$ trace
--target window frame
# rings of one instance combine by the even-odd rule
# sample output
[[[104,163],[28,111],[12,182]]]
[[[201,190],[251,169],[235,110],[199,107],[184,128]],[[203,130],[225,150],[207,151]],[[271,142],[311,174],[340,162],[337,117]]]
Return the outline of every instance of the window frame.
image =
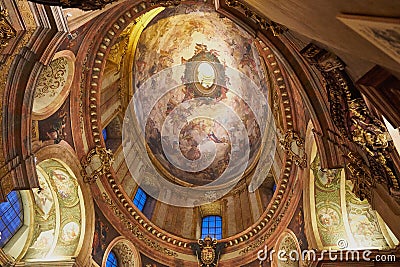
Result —
[[[133,201],[134,205],[142,212],[145,206],[148,199],[148,196],[146,192],[140,187],[137,188],[139,189],[137,189],[134,197],[132,201]]]
[[[4,249],[9,242],[18,232],[22,228],[24,224],[24,209],[22,201],[22,195],[17,191],[11,191],[7,196],[7,201],[0,204],[1,208],[0,209],[0,231],[1,235],[0,244],[0,248]],[[4,236],[5,231],[5,230],[8,232]],[[10,211],[12,213],[7,213]]]
[[[108,267],[119,267],[119,264],[117,254],[113,251],[112,250],[108,253],[105,266]],[[110,261],[110,256],[112,256],[112,258]]]
[[[222,221],[222,217],[219,215],[209,215],[204,217],[203,216],[201,223],[201,239],[203,239],[207,236],[209,236],[218,240],[222,239],[223,233]]]

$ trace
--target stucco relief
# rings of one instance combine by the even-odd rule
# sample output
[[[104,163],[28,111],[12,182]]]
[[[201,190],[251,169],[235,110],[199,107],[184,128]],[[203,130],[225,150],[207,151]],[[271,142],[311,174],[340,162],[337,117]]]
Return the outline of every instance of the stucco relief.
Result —
[[[62,104],[68,96],[74,75],[75,63],[75,56],[71,51],[65,50],[67,51],[61,51],[56,54],[50,64],[44,67],[40,73],[35,85],[34,101],[32,111],[33,118],[36,120],[42,120],[52,115]]]

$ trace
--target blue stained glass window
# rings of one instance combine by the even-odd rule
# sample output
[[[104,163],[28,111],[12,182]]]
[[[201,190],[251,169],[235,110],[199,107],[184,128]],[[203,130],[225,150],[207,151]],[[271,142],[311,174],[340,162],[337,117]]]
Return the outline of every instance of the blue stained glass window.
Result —
[[[21,227],[23,224],[23,212],[21,199],[20,194],[15,191],[13,191],[8,194],[7,198],[7,202],[0,203],[0,248],[4,247],[6,243],[10,240]]]
[[[142,212],[147,199],[147,194],[139,187],[136,193],[133,201],[137,208]]]
[[[102,131],[103,138],[106,143],[107,140],[107,131],[105,127]]]
[[[106,267],[118,267],[118,263],[115,253],[112,251],[110,251],[110,253],[108,255],[106,263]]]
[[[201,238],[203,239],[207,236],[218,239],[222,239],[222,218],[219,216],[207,216],[202,219],[202,231]]]

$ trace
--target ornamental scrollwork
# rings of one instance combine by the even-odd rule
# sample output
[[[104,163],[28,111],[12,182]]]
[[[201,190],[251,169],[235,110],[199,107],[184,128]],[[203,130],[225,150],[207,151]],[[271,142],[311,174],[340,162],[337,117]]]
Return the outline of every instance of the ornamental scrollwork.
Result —
[[[296,165],[303,169],[307,167],[307,155],[305,151],[305,146],[304,139],[300,137],[297,133],[291,130],[288,130],[280,141],[280,143],[281,147],[285,150],[286,154],[294,161]]]
[[[87,154],[86,158],[83,158],[81,162],[82,168],[83,166],[81,173],[85,182],[91,184],[95,182],[100,176],[105,174],[109,172],[113,161],[114,160],[113,155],[111,151],[103,147],[96,147]]]
[[[0,50],[4,47],[5,47],[9,44],[9,40],[15,37],[16,35],[16,31],[12,26],[8,20],[6,19],[8,16],[8,12],[5,8],[4,10],[0,9]]]
[[[122,266],[130,267],[134,267],[135,265],[133,252],[129,246],[124,243],[120,242],[121,243],[117,243],[114,247],[115,251],[118,253],[119,259]]]
[[[363,100],[358,98],[358,99],[349,100],[349,112],[351,120],[351,126],[350,130],[352,134],[352,140],[356,143],[362,146],[367,153],[371,156],[375,156],[378,150],[383,152],[389,146],[388,141],[386,133],[387,131],[385,127],[382,122],[371,116]]]
[[[262,16],[254,11],[245,4],[240,1],[236,0],[225,0],[225,2],[229,7],[234,8],[244,13],[244,15],[248,18],[252,20],[263,30],[271,30],[274,36],[279,36],[279,35],[284,33],[288,29],[286,27],[271,20],[267,18]]]
[[[372,115],[363,99],[361,94],[355,87],[345,70],[345,64],[335,55],[313,44],[309,44],[300,52],[305,59],[319,70],[324,79],[324,85],[327,91],[331,118],[338,129],[343,136],[361,148],[366,153],[372,177],[382,182],[386,183],[392,192],[396,192],[400,191],[398,178],[396,178],[389,153],[392,149],[392,145],[387,138],[387,129],[379,119]],[[382,179],[377,177],[386,177]],[[364,183],[368,184],[368,180]]]
[[[46,96],[51,97],[55,96],[60,88],[64,87],[67,79],[68,73],[68,61],[65,57],[61,57],[52,61],[49,65],[44,68],[40,74],[37,82],[35,87],[35,91],[34,98],[41,98]]]
[[[376,182],[373,178],[369,167],[363,158],[358,154],[353,152],[349,152],[346,157],[348,160],[346,166],[350,174],[350,179],[353,183],[353,193],[361,200],[367,199],[369,203],[372,203],[372,190],[375,186]]]

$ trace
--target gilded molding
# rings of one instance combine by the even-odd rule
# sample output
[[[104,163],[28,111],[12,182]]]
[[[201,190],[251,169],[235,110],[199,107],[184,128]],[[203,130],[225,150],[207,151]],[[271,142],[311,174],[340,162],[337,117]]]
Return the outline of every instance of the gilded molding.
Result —
[[[385,183],[391,186],[392,190],[399,191],[399,183],[390,164],[391,160],[389,153],[391,148],[387,139],[387,130],[383,123],[371,114],[359,91],[355,87],[350,78],[344,70],[345,66],[343,62],[335,55],[313,44],[309,44],[301,52],[304,58],[318,69],[324,78],[329,101],[332,120],[342,135],[361,148],[368,156],[371,169],[374,172],[373,177],[386,176]]]
[[[81,161],[82,169],[81,174],[85,182],[91,184],[95,182],[99,177],[109,172],[113,161],[113,156],[112,151],[102,147],[96,147],[90,151],[85,158]]]
[[[370,171],[369,167],[362,157],[356,153],[352,152],[349,152],[346,157],[349,160],[346,166],[350,173],[350,178],[354,185],[352,192],[361,200],[367,199],[369,203],[372,203],[372,199],[373,195],[372,193],[372,189],[375,188],[376,182],[373,178]]]
[[[8,45],[10,40],[16,36],[16,31],[12,26],[10,22],[5,18],[8,17],[8,12],[5,8],[4,10],[0,10],[0,50]]]
[[[130,221],[120,210],[119,208],[108,195],[104,192],[102,193],[103,199],[103,201],[111,208],[114,213],[119,219],[122,224],[140,240],[142,240],[146,245],[147,246],[159,252],[161,252],[167,256],[173,257],[177,257],[178,255],[176,252],[168,248],[162,246],[157,242],[153,241],[153,240],[148,238],[145,233],[141,232],[138,228],[138,226],[134,226]]]
[[[305,144],[304,139],[300,137],[297,133],[292,130],[288,130],[280,141],[280,144],[290,158],[290,159],[294,161],[296,165],[303,169],[307,167],[307,155],[305,151]]]
[[[278,36],[288,30],[285,26],[279,24],[265,17],[254,11],[246,4],[242,3],[242,1],[234,0],[225,0],[225,3],[230,7],[238,10],[243,13],[246,17],[252,20],[263,30],[270,30],[273,34],[274,36]]]

